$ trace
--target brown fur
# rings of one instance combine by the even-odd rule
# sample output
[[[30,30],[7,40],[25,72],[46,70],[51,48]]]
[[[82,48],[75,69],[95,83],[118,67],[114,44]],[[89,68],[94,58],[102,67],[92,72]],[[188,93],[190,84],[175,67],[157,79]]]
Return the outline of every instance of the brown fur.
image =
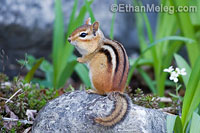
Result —
[[[75,42],[76,48],[77,46],[80,50],[84,50],[85,55],[83,55],[83,57],[77,59],[81,63],[88,63],[91,75],[91,82],[92,82],[95,89],[97,89],[92,93],[97,93],[101,95],[107,94],[115,92],[120,92],[120,94],[114,95],[115,102],[113,111],[108,116],[95,118],[95,122],[105,126],[110,126],[114,125],[124,118],[128,108],[128,103],[126,97],[124,97],[122,93],[123,93],[126,85],[127,75],[128,77],[129,65],[128,58],[125,50],[121,44],[115,41],[104,38],[104,37],[103,33],[99,32],[98,32],[99,24],[100,23],[96,22],[91,25],[87,25],[91,22],[89,18],[86,22],[86,24],[78,28],[73,32],[69,38],[72,42],[72,43]],[[114,59],[111,55],[108,50],[104,50],[103,46],[105,45],[113,50],[115,55],[116,55],[116,59]],[[83,38],[79,37],[79,36],[81,32],[87,32],[88,36],[91,36],[87,38]],[[116,66],[114,67],[112,63],[112,59],[116,62]]]
[[[113,46],[115,49],[116,47],[119,57],[119,64],[117,74],[116,72],[112,83],[112,91],[118,91],[123,93],[126,85],[127,75],[128,77],[129,66],[128,57],[123,47],[120,43],[117,43],[111,40],[106,39],[104,42],[104,44],[109,44]],[[125,67],[125,71],[123,76],[123,68]],[[124,66],[124,63],[126,59],[126,64],[125,64],[126,66]]]
[[[90,66],[90,70],[92,74],[92,82],[95,88],[96,89],[100,92],[104,92],[104,94],[109,93],[111,91],[112,83],[111,85],[112,80],[111,75],[112,74],[111,71],[108,66],[106,56],[102,53],[97,53],[92,59],[89,64]],[[107,72],[109,71],[110,73]]]
[[[104,94],[115,91],[122,92],[123,94],[126,85],[127,75],[128,77],[129,64],[127,56],[125,52],[126,63],[126,66],[125,71],[123,76],[123,72],[124,62],[124,56],[123,50],[120,45],[121,45],[107,39],[102,42],[105,44],[109,44],[116,48],[119,56],[119,62],[118,71],[114,74],[113,78],[111,77],[112,73],[111,68],[109,67],[105,54],[104,56],[100,54],[101,55],[100,57],[98,51],[96,55],[92,57],[91,61],[89,63],[92,75],[92,80],[94,87],[98,90],[104,91],[106,93]],[[110,73],[107,72],[109,71]],[[100,79],[102,80],[99,80]],[[100,81],[102,82],[99,82]]]

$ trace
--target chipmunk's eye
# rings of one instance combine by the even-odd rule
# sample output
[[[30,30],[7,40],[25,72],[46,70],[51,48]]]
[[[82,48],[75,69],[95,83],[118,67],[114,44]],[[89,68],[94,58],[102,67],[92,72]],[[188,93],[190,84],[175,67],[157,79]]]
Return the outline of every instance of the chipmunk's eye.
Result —
[[[80,36],[81,37],[83,38],[87,36],[85,35],[89,35],[86,33],[81,33]]]

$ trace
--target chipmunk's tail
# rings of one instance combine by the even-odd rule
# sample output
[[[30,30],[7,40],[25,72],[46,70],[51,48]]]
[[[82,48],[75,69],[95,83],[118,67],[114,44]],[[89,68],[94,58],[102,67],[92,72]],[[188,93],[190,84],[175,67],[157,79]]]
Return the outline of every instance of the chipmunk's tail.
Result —
[[[106,126],[113,126],[120,122],[121,121],[125,118],[127,113],[128,113],[129,104],[129,100],[126,95],[119,93],[121,92],[111,92],[113,93],[109,94],[109,98],[114,101],[114,105],[113,109],[109,115],[105,117],[99,117],[95,118],[95,122],[101,125]]]

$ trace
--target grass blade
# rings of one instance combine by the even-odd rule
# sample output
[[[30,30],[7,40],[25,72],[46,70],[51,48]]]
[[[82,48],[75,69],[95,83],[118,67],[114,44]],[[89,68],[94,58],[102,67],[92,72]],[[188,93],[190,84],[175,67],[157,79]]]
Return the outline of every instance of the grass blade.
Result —
[[[187,85],[191,72],[191,68],[190,67],[184,59],[184,57],[183,59],[180,55],[176,54],[174,56],[177,64],[179,68],[185,68],[186,70],[187,75],[183,76],[182,76],[185,86]]]
[[[182,133],[183,132],[182,129],[182,125],[180,117],[176,115],[168,115],[167,118],[167,133],[174,133],[172,132],[177,133]]]
[[[139,41],[140,47],[140,53],[142,53],[147,47],[146,37],[144,31],[145,31],[144,24],[143,14],[141,13],[134,13],[135,17],[136,17],[136,21],[137,33]],[[148,51],[148,52],[144,54],[144,58],[152,59],[152,54],[150,52],[152,51]],[[133,0],[133,5],[138,6],[139,6],[138,2],[136,1],[138,0]]]
[[[158,79],[159,75],[159,66],[158,57],[156,49],[156,47],[154,47],[151,49],[151,53],[153,58],[154,71],[156,80]],[[147,30],[147,34],[150,44],[154,42],[154,39],[152,29],[148,18],[147,14],[143,12],[142,14],[144,19],[145,25]],[[142,2],[139,2],[139,6],[142,6]]]
[[[144,70],[139,68],[138,70],[139,72],[142,76],[149,87],[151,91],[152,92],[154,93],[152,94],[156,94],[156,89],[154,85],[152,80]]]
[[[192,100],[188,113],[186,118],[186,122],[189,122],[193,113],[197,108],[200,103],[200,97],[199,99],[200,93],[200,80],[197,86]],[[185,127],[187,124],[188,123],[185,123]]]
[[[192,12],[189,14],[191,19],[192,24],[195,26],[199,25],[198,26],[200,25],[200,12],[198,11],[194,12]],[[189,5],[192,6],[194,6],[194,4],[197,8],[200,7],[200,1],[192,0],[190,2],[189,0]]]
[[[116,12],[113,12],[112,21],[110,31],[110,39],[113,39],[114,27],[115,20],[116,16]],[[113,3],[117,4],[117,0],[115,0],[115,2]]]
[[[167,50],[167,52],[166,53],[162,55],[162,63],[161,70],[162,72],[160,73],[160,77],[157,82],[157,88],[159,88],[159,90],[158,90],[160,94],[160,95],[164,95],[164,92],[166,80],[168,74],[164,72],[163,71],[164,68],[168,68],[171,64],[173,57],[174,53],[175,53],[180,49],[182,45],[181,46],[182,42],[180,41],[175,41],[171,42],[171,41],[168,43],[162,43],[159,45],[168,45]]]
[[[62,57],[61,52],[63,48],[64,42],[64,27],[62,11],[61,2],[60,0],[55,0],[55,13],[56,15],[54,24],[53,41],[53,63],[54,71],[53,84],[56,89],[57,87],[57,83],[60,67],[59,65],[61,64],[61,60],[60,60]]]
[[[62,73],[60,77],[59,76],[58,88],[62,87],[66,82],[66,81],[71,75],[74,70],[75,66],[77,63],[77,61],[72,61],[68,62],[68,63]]]
[[[62,30],[61,31],[59,35],[58,32],[55,33],[56,37],[54,37],[55,42],[54,43],[53,51],[57,51],[53,53],[54,74],[54,87],[56,88],[61,87],[59,86],[64,83],[62,82],[64,81],[60,80],[62,76],[66,78],[70,76],[63,76],[63,73],[69,64],[70,64],[69,59],[72,54],[74,47],[67,41],[66,40],[66,45],[64,45],[65,43],[64,37],[63,39],[64,34],[63,20],[62,13],[61,4],[60,0],[56,0],[56,17],[57,15],[55,22],[55,26],[57,21],[58,24],[57,24],[54,29],[58,31]],[[75,18],[78,4],[78,0],[75,0],[74,3],[73,9],[71,14],[70,19],[68,26],[67,35],[66,34],[67,38],[75,28],[82,24],[83,21],[86,14],[87,9],[85,4],[81,9],[77,18]],[[62,40],[64,41],[60,41],[61,45],[56,44],[59,43],[58,40]],[[87,2],[88,6],[91,6],[89,5],[93,2]],[[66,82],[66,79],[62,79],[65,80]],[[60,37],[61,35],[62,37]],[[56,40],[57,38],[57,42]]]
[[[137,65],[139,60],[141,59],[145,52],[146,52],[156,45],[157,44],[164,41],[173,40],[178,41],[191,42],[189,43],[193,42],[193,40],[188,38],[176,36],[168,36],[170,37],[166,37],[156,41],[148,45],[148,46],[141,54],[137,59],[134,64],[130,67],[130,70],[128,76],[127,83],[129,84],[134,71]]]
[[[48,83],[50,88],[50,85],[52,88],[53,84],[52,86],[53,80],[52,76],[53,78],[53,68],[52,64],[51,64],[46,60],[44,60],[40,66],[40,68],[44,73],[45,71],[45,76],[46,78],[44,82]]]
[[[200,131],[200,125],[199,127],[200,120],[200,116],[195,112],[194,111],[192,118],[191,124],[190,133],[199,133]]]
[[[183,129],[181,120],[179,116],[177,116],[176,119],[174,127],[174,133],[183,133]]]
[[[72,54],[74,47],[67,41],[62,52],[63,54],[61,55],[63,55],[61,59],[62,61],[61,66],[60,64],[60,69],[58,77],[59,80],[57,82],[58,86],[58,88],[62,86],[66,81],[68,77],[69,78],[71,76],[72,72],[68,73],[67,76],[63,76],[63,72],[64,74],[66,70],[66,67],[67,69],[69,64],[71,67],[70,69],[74,70],[75,64],[71,64],[71,62],[69,62],[69,59]],[[74,20],[70,27],[69,28],[67,34],[67,38],[71,32],[77,27],[83,23],[85,15],[86,15],[86,6],[83,6],[80,10],[79,14],[76,19],[75,17]],[[60,80],[62,78],[60,77],[67,78],[65,79]],[[76,14],[71,14],[74,15]],[[76,6],[76,3],[75,4]],[[68,75],[69,74],[71,75]]]
[[[178,12],[180,13],[175,12],[177,19],[177,21],[180,27],[182,32],[185,37],[190,38],[194,40],[196,40],[195,35],[195,31],[194,26],[193,26],[188,12]],[[190,62],[192,67],[194,66],[196,60],[199,55],[200,47],[197,42],[194,42],[193,45],[186,45],[187,49]],[[180,0],[176,1],[170,0],[170,4],[176,7],[177,9],[177,6],[189,6],[189,1],[185,0],[181,0],[180,2]]]
[[[60,52],[62,56],[60,56],[60,62],[59,67],[60,65],[58,77],[61,77],[59,76],[63,73],[62,72],[66,66],[68,62],[68,61],[71,56],[73,52],[74,48],[67,40],[65,43],[63,43],[62,51],[58,51]],[[74,0],[74,3],[71,15],[70,14],[70,18],[67,31],[66,35],[67,39],[68,37],[71,33],[78,25],[75,25],[76,17],[75,19],[78,4],[78,0]],[[83,9],[79,10],[82,11],[82,10]],[[81,20],[80,22],[82,22]],[[57,82],[59,82],[58,80]]]
[[[188,83],[186,87],[186,90],[183,103],[182,116],[182,122],[184,125],[184,129],[185,131],[188,122],[191,117],[192,114],[195,109],[199,105],[200,101],[199,94],[200,96],[200,66],[199,68],[200,64],[200,57],[197,58],[199,59],[197,59],[195,64],[192,70]]]
[[[167,118],[167,133],[174,133],[172,132],[177,133],[182,133],[182,125],[180,117],[176,115],[168,115]]]
[[[89,75],[88,69],[82,64],[81,65],[80,63],[76,65],[75,70],[76,72],[79,76],[83,82],[86,86],[87,87],[91,87],[91,85],[90,80],[88,75]]]
[[[156,41],[151,44],[151,45],[159,43],[166,41],[172,40],[175,41],[180,41],[187,42],[189,44],[196,42],[196,41],[190,38],[178,36],[167,36],[169,37],[165,37]]]
[[[178,50],[180,46],[179,43],[181,42],[173,41],[173,45],[167,45],[172,42],[168,40],[168,41],[161,42],[161,44],[156,46],[157,56],[158,60],[157,61],[157,69],[155,70],[158,77],[156,77],[156,79],[157,91],[159,96],[164,96],[165,82],[167,76],[166,73],[163,73],[163,68],[166,68],[166,66],[169,66],[173,58],[173,54]],[[177,34],[178,27],[176,23],[176,17],[173,15],[169,13],[159,13],[158,16],[157,20],[156,33],[156,40],[163,38],[163,37],[175,35]],[[163,1],[165,0],[159,2],[161,3],[159,4],[164,5],[169,7],[169,1]],[[172,49],[173,46],[176,49]],[[178,44],[175,44],[176,43]]]
[[[83,23],[85,15],[86,15],[87,10],[85,4],[80,10],[79,14],[74,22],[74,26],[72,27],[77,27],[81,25]]]
[[[95,20],[95,18],[92,10],[90,6],[90,2],[89,4],[88,0],[84,0],[87,10],[88,11],[91,18],[91,22],[94,22]],[[90,1],[93,2],[93,1],[94,0]]]
[[[29,83],[33,77],[35,72],[39,67],[43,61],[45,59],[43,58],[39,58],[41,59],[37,60],[35,64],[27,74],[24,79],[25,81]]]
[[[175,123],[176,119],[178,116],[176,115],[167,115],[167,133],[173,133]]]
[[[66,37],[68,37],[74,29],[81,25],[83,23],[84,19],[85,16],[87,11],[86,4],[83,6],[82,7],[80,10],[79,14],[75,19],[75,14],[76,16],[75,12],[77,7],[78,1],[76,0],[74,4],[75,9],[73,9],[73,11],[71,15],[71,19],[72,17],[73,19],[72,23],[70,19],[70,23],[71,22],[70,24],[69,22],[68,29]],[[67,62],[71,56],[74,49],[74,45],[73,47],[67,40],[66,42],[66,46],[65,44],[62,52],[63,53],[62,60],[63,60],[62,63],[60,73],[61,75],[63,70],[66,66],[67,64]],[[93,1],[91,1],[87,3],[89,7],[91,5]]]
[[[137,64],[138,67],[146,65],[148,66],[152,66],[153,62],[152,59],[147,59],[141,58]],[[131,59],[130,57],[129,62],[131,63],[129,63],[132,67],[133,63],[134,65],[137,59]]]

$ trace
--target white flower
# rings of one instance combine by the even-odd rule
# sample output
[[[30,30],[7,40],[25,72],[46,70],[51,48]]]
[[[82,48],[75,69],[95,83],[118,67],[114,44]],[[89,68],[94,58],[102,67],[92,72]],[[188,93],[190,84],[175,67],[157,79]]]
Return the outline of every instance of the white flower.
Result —
[[[170,73],[170,75],[169,79],[174,81],[176,83],[178,82],[178,78],[180,74],[181,75],[183,76],[187,74],[186,71],[186,69],[184,68],[181,69],[177,68],[174,70],[173,66],[171,66],[167,69],[164,69],[164,72],[166,72]]]
[[[173,65],[172,67],[171,65],[168,69],[164,69],[164,72],[172,73],[170,72],[174,71]]]
[[[169,78],[169,79],[174,81],[176,84],[178,82],[178,78],[179,74],[177,72],[173,71],[172,73],[171,71],[171,74]]]
[[[183,76],[187,74],[185,70],[187,69],[183,68],[181,70],[178,68],[176,68],[176,71],[178,74]]]

